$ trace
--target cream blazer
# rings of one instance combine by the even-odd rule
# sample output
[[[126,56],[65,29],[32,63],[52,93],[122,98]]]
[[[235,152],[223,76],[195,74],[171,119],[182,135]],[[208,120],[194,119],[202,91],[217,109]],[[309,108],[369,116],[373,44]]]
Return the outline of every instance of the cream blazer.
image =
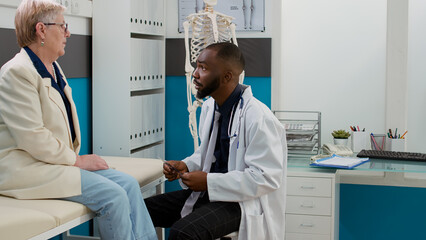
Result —
[[[71,90],[67,82],[64,91],[71,105],[72,115],[76,135],[76,139],[73,143],[68,121],[66,109],[60,94],[56,89],[52,87],[50,78],[41,78],[25,50],[21,49],[19,53],[2,67],[0,71],[0,194],[22,199],[62,198],[81,194],[81,178],[79,168],[73,166],[80,148],[81,139],[77,113],[72,97]],[[65,77],[61,69],[60,70],[65,82]]]

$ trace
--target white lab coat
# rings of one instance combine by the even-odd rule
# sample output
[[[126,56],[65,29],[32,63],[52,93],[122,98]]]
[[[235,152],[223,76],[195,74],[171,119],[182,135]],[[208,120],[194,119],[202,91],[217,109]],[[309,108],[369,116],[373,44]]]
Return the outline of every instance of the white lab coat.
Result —
[[[282,125],[265,105],[253,97],[251,88],[247,86],[236,109],[232,124],[231,135],[238,134],[230,139],[230,145],[228,165],[228,172],[224,174],[220,173],[209,173],[207,177],[208,193],[211,201],[239,202],[242,213],[238,240],[256,240],[263,239],[267,240],[284,239],[285,231],[285,213],[287,162],[287,150],[285,130]],[[209,136],[215,104],[214,99],[210,98],[203,104],[199,127],[201,146],[190,156],[183,160],[187,165],[189,171],[201,170],[204,162],[209,140]],[[182,187],[186,187],[181,181]]]

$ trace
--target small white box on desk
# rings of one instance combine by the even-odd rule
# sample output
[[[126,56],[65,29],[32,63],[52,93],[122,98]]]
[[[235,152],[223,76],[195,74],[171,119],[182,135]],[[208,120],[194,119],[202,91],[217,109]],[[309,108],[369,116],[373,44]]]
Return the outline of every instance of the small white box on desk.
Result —
[[[405,150],[405,139],[396,139],[386,138],[385,149],[386,150],[391,151],[395,151],[404,152]]]
[[[364,149],[368,150],[369,148],[369,135],[367,132],[363,132],[359,131],[361,132],[352,132],[351,139],[351,147],[353,152],[359,152]]]

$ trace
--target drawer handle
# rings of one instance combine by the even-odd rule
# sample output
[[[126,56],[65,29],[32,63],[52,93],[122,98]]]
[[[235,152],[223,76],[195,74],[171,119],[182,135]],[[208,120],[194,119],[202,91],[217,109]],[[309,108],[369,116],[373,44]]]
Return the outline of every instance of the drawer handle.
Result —
[[[310,228],[314,227],[314,224],[301,223],[300,226],[303,227],[310,227]]]
[[[315,187],[313,186],[302,186],[299,188],[304,189],[315,189]]]
[[[301,204],[300,207],[305,208],[314,208],[314,205],[312,204],[307,205],[305,204]]]

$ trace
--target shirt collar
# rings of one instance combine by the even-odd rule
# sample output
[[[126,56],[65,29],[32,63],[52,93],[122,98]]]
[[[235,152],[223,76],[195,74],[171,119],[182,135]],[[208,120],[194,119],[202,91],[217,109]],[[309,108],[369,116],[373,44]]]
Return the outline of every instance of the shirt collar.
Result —
[[[238,103],[244,89],[241,84],[238,84],[235,88],[231,94],[227,99],[222,106],[218,107],[217,108],[219,112],[220,112],[222,116],[227,116],[230,114],[231,110],[236,103]]]
[[[43,63],[40,59],[30,48],[26,47],[24,47],[25,50],[29,56],[35,68],[42,78],[53,78]]]

